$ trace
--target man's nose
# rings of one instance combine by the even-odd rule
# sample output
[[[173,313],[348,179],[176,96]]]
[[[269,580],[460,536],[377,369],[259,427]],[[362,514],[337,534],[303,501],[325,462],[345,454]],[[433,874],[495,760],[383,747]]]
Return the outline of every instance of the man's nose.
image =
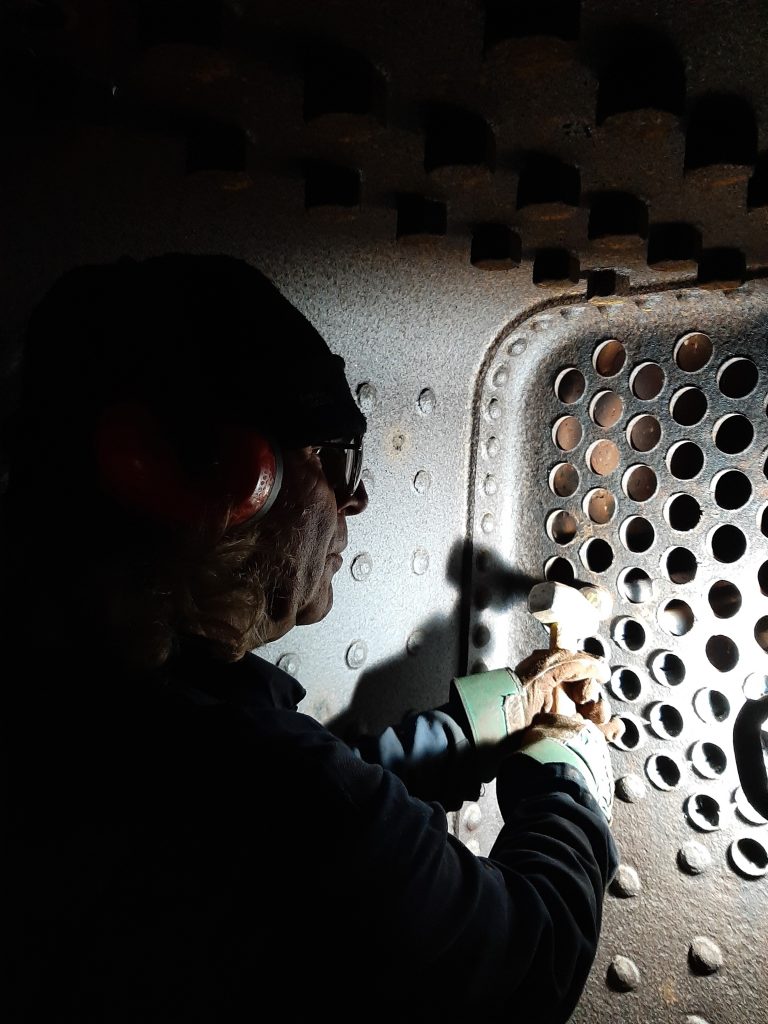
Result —
[[[363,482],[361,481],[354,493],[344,501],[338,505],[338,512],[347,515],[354,515],[359,514],[365,510],[368,504],[368,495]]]

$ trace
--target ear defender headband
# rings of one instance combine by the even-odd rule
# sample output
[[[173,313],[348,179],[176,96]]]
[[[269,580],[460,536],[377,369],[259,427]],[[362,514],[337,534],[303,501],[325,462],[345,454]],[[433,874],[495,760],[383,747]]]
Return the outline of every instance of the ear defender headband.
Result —
[[[208,516],[229,510],[228,527],[262,519],[274,504],[282,484],[283,462],[279,448],[262,435],[239,425],[222,425],[215,430],[216,450],[209,466],[199,473],[193,473],[186,467],[156,417],[146,408],[125,403],[109,408],[101,417],[96,434],[96,457],[103,487],[119,502],[145,517],[169,526],[192,526]]]

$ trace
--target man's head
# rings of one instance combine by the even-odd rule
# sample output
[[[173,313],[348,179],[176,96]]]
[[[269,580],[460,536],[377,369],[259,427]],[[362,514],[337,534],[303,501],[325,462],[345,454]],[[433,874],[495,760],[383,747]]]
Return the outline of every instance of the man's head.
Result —
[[[366,421],[350,394],[342,359],[332,354],[318,333],[263,275],[242,261],[228,257],[173,254],[138,262],[126,258],[108,266],[79,268],[61,278],[31,317],[24,353],[21,401],[10,432],[10,468],[5,537],[26,553],[15,575],[34,573],[39,556],[59,572],[60,593],[81,604],[89,593],[106,611],[105,633],[153,634],[140,661],[162,660],[179,634],[190,631],[211,636],[230,657],[326,615],[332,604],[331,578],[347,540],[346,516],[364,510],[368,500],[359,478]],[[56,524],[56,547],[39,548]]]

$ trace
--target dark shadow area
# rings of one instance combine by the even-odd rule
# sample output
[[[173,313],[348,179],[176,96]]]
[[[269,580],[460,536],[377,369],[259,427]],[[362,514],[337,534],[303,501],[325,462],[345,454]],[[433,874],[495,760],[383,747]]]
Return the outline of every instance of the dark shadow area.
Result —
[[[344,739],[365,732],[378,731],[399,721],[408,711],[425,709],[447,700],[450,678],[465,673],[467,625],[471,602],[475,607],[500,611],[525,601],[532,586],[540,580],[520,572],[504,561],[491,548],[475,551],[476,581],[473,592],[469,593],[466,575],[468,570],[465,543],[458,539],[452,547],[446,568],[446,577],[455,587],[458,593],[456,612],[448,617],[427,619],[419,628],[420,642],[413,654],[406,652],[361,673],[356,689],[346,709],[327,724],[329,729]],[[423,664],[431,659],[440,665],[445,646],[454,646],[457,627],[463,640],[458,664],[444,679],[435,680],[426,694],[423,679]]]
[[[581,7],[581,0],[552,0],[548,3],[536,4],[510,3],[509,0],[487,0],[486,7],[484,47],[486,51],[505,39],[516,39],[534,36],[550,36],[567,41],[577,39],[579,35]]]
[[[596,119],[598,125],[614,114],[643,109],[652,109],[682,115],[685,105],[685,69],[682,59],[670,41],[659,33],[637,25],[631,25],[602,33],[596,43],[593,59],[599,78]]]
[[[727,95],[711,95],[699,99],[690,113],[686,138],[685,169],[690,170],[714,164],[750,165],[755,163],[757,156],[757,128],[754,113],[750,104],[743,97]]]

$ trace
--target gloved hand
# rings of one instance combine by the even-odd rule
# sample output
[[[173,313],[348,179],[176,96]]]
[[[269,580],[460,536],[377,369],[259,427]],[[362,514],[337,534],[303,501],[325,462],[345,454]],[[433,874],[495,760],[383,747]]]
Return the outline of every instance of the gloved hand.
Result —
[[[562,714],[563,710],[570,711],[570,707],[575,705],[565,693],[557,691],[553,703],[556,713],[541,713],[522,735],[520,745],[515,755],[524,754],[542,763],[566,763],[577,770],[609,822],[612,816],[614,788],[614,780],[609,751],[606,740],[620,735],[624,728],[618,720],[611,721],[607,701],[598,702],[606,705],[609,720],[601,726],[590,720],[577,714]]]
[[[537,714],[553,710],[554,695],[557,690],[566,690],[570,699],[591,714],[596,714],[601,702],[600,685],[611,676],[608,664],[584,652],[572,652],[564,650],[538,650],[519,663],[516,671],[506,668],[455,678],[452,682],[465,711],[475,745],[494,744],[507,737],[512,736],[529,726]]]

